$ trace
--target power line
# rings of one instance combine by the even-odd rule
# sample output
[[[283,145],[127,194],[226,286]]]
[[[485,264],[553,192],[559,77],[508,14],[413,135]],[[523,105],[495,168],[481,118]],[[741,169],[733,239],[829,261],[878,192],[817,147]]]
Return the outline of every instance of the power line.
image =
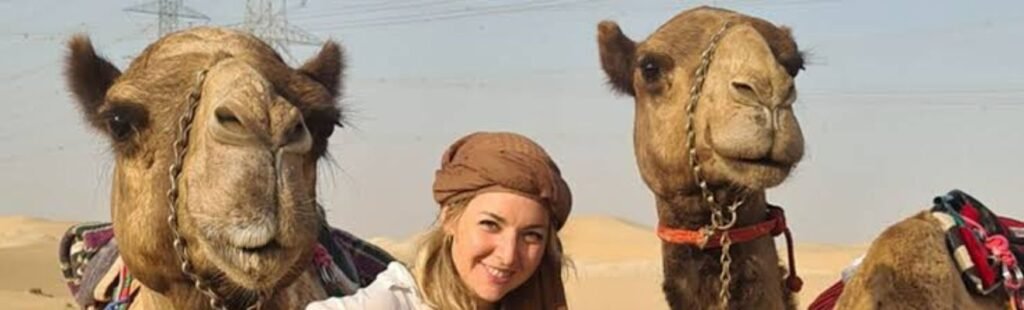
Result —
[[[962,107],[970,107],[974,106],[981,107],[1011,107],[1024,106],[1024,89],[1006,88],[991,89],[950,89],[933,91],[929,90],[888,90],[864,91],[814,90],[799,93],[802,98],[812,98],[816,100],[825,100],[830,103],[873,105],[882,104],[894,106]]]
[[[745,7],[782,7],[824,4],[833,4],[842,2],[845,0],[722,0],[720,1],[683,1],[667,6],[660,5],[644,7],[638,9],[645,10],[679,10],[692,7],[699,5],[705,5],[720,6],[724,5],[733,9],[737,9]]]
[[[464,0],[443,0],[441,1],[436,1],[413,3],[407,3],[398,5],[386,6],[377,6],[360,10],[348,9],[333,11],[319,11],[318,14],[306,15],[297,16],[299,20],[308,20],[317,19],[325,17],[331,17],[379,12],[400,11],[403,9],[410,9],[434,7],[445,4],[464,2]]]
[[[10,32],[6,33],[0,33],[0,37],[8,37],[14,39],[20,39],[28,41],[51,41],[62,40],[66,36],[65,34],[49,33]]]
[[[322,41],[312,34],[298,27],[289,24],[287,13],[286,0],[282,0],[275,11],[274,4],[275,0],[247,0],[244,21],[240,28],[249,32],[274,47],[292,61],[296,60],[289,50],[289,45],[295,44],[310,45],[319,45]]]
[[[573,1],[560,2],[544,1],[535,1],[513,4],[497,5],[435,12],[430,14],[413,14],[354,20],[349,22],[311,29],[313,31],[319,31],[379,27],[423,23],[491,15],[503,14],[565,7],[586,2],[594,2],[594,0],[577,0]]]
[[[169,33],[182,29],[180,19],[187,19],[200,20],[208,22],[210,18],[196,10],[183,5],[183,0],[158,0],[131,7],[124,9],[124,11],[146,14],[158,15],[158,36],[161,37]]]
[[[404,12],[406,14],[381,16],[359,19],[355,19],[344,22],[342,24],[349,22],[373,22],[408,18],[425,17],[429,17],[433,15],[457,13],[482,13],[479,15],[488,15],[489,11],[496,10],[500,11],[509,9],[528,8],[542,9],[548,6],[558,6],[565,3],[559,3],[559,0],[528,0],[515,2],[511,1],[501,2],[497,3],[484,0],[474,3],[470,2],[463,5],[455,6],[450,6],[437,11],[427,12],[418,11]],[[567,2],[581,2],[587,0],[571,0]],[[449,2],[453,1],[442,1],[435,3]]]
[[[333,8],[333,11],[345,11],[355,9],[363,9],[380,7],[385,6],[390,6],[398,4],[418,2],[424,2],[437,1],[435,0],[376,0],[374,1],[370,1],[353,4],[348,4],[344,3],[339,6]],[[332,8],[327,10],[310,11],[300,14],[316,13],[332,11]],[[351,3],[352,1],[346,2]]]
[[[845,96],[900,97],[922,97],[926,96],[930,97],[947,96],[983,96],[987,95],[992,96],[1014,94],[1020,94],[1024,95],[1024,89],[1005,88],[999,89],[974,89],[916,90],[889,90],[867,91],[839,91],[829,90],[802,92],[799,95],[816,96]]]
[[[365,3],[357,5],[344,5],[333,8],[302,12],[291,16],[297,18],[341,15],[355,13],[373,12],[389,10],[397,8],[410,8],[434,6],[447,3],[461,2],[466,0],[440,0],[418,1],[384,1],[369,3]]]

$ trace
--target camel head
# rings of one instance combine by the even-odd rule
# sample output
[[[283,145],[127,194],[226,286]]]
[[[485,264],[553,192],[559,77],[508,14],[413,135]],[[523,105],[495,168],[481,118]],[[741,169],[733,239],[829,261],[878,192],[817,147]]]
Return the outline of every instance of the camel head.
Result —
[[[803,66],[803,59],[787,28],[779,27],[763,20],[720,9],[702,7],[683,12],[664,24],[644,41],[636,42],[625,36],[615,22],[605,21],[598,25],[598,41],[602,65],[612,90],[635,98],[634,148],[642,178],[656,195],[664,197],[697,191],[688,154],[686,127],[688,122],[687,107],[702,56],[716,34],[720,33],[693,116],[697,162],[707,182],[718,188],[739,188],[743,190],[762,190],[780,184],[804,155],[803,137],[793,110],[796,93],[794,79]]]
[[[266,293],[288,285],[308,265],[323,219],[316,205],[316,176],[318,159],[325,155],[329,135],[340,122],[341,110],[337,103],[344,60],[339,46],[328,41],[317,55],[298,69],[289,68],[273,49],[249,34],[216,28],[199,28],[168,35],[146,48],[123,73],[106,60],[96,54],[89,40],[81,35],[70,40],[66,71],[67,83],[87,123],[109,139],[115,158],[111,203],[115,232],[122,257],[137,279],[158,292],[175,289],[175,285],[193,283],[182,274],[172,243],[168,191],[171,187],[169,169],[176,160],[174,143],[179,139],[179,122],[192,102],[197,103],[177,184],[181,192],[177,201],[177,228],[187,245],[188,254],[196,272],[219,292]],[[197,100],[188,99],[192,92],[199,94]]]

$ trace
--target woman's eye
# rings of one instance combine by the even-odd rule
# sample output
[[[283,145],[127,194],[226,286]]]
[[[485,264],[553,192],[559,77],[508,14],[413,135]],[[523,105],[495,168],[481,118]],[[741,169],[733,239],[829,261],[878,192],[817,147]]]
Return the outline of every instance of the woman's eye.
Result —
[[[526,241],[529,243],[538,243],[543,242],[544,238],[544,237],[541,233],[533,232],[529,232],[524,235],[525,242]]]
[[[479,223],[480,226],[486,231],[493,232],[498,231],[499,227],[497,223],[493,221],[488,220],[484,220]]]

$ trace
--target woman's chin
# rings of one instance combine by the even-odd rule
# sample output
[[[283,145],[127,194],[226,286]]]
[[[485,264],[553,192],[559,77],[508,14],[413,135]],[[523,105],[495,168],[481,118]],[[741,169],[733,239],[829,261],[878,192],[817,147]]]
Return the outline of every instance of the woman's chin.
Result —
[[[494,283],[489,277],[489,275],[484,274],[481,278],[485,281],[481,281],[472,286],[471,289],[478,299],[483,302],[494,303],[500,301],[508,291],[505,287],[508,284],[502,284]]]

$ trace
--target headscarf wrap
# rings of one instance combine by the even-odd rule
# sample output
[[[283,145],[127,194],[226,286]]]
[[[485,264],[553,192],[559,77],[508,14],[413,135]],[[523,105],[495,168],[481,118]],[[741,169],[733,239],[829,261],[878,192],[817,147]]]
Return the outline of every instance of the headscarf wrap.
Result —
[[[477,132],[461,138],[450,146],[442,157],[441,168],[436,171],[433,187],[434,198],[441,207],[471,198],[484,192],[508,192],[520,195],[536,201],[549,210],[557,231],[565,224],[571,210],[572,199],[570,191],[557,166],[543,148],[528,138],[519,134],[503,132]],[[508,300],[518,300],[524,304],[502,304],[507,309],[541,309],[546,310],[563,309],[567,307],[559,262],[549,262],[538,267],[533,276],[509,294],[521,295],[521,298],[504,298]],[[561,244],[555,233],[556,246],[561,252]]]

